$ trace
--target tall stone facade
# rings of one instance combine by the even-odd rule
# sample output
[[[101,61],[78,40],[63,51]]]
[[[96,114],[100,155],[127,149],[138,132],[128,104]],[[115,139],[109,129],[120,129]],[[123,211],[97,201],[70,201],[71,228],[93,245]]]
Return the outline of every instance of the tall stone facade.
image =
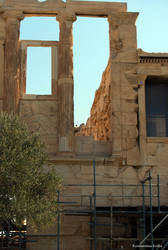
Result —
[[[37,0],[5,0],[0,2],[0,110],[19,114],[27,123],[32,132],[36,131],[40,132],[42,138],[46,143],[51,167],[63,177],[65,188],[60,197],[62,208],[60,214],[56,216],[56,225],[48,231],[31,234],[28,248],[32,250],[50,250],[59,249],[63,250],[114,249],[132,249],[134,244],[141,241],[145,236],[163,217],[168,209],[167,165],[168,141],[167,136],[148,136],[147,132],[146,99],[146,79],[164,79],[164,82],[168,81],[168,54],[145,53],[141,50],[137,50],[136,31],[135,23],[139,13],[127,12],[127,3],[74,1],[49,0],[41,2]],[[101,84],[95,95],[95,99],[91,110],[91,114],[86,124],[81,126],[78,130],[74,128],[74,116],[73,93],[74,89],[73,70],[73,43],[72,28],[77,16],[106,17],[109,23],[110,55],[107,67],[103,75]],[[27,51],[28,46],[50,47],[52,51],[52,95],[26,95],[26,73]],[[20,22],[25,16],[42,16],[55,16],[60,26],[60,34],[59,41],[19,41]],[[154,235],[150,242],[157,243],[168,238],[168,233],[163,225],[161,236]],[[35,243],[30,241],[35,238]]]

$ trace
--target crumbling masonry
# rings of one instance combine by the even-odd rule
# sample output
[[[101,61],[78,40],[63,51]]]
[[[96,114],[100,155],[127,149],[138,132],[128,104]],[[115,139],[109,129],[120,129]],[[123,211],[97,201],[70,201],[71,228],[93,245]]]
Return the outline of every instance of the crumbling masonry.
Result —
[[[66,250],[133,249],[133,245],[139,244],[147,234],[151,233],[145,244],[165,244],[168,237],[168,232],[165,219],[159,230],[152,233],[153,228],[165,217],[168,210],[168,188],[167,184],[168,164],[167,156],[168,152],[167,118],[162,97],[157,99],[157,105],[161,100],[160,110],[155,110],[155,101],[150,93],[155,93],[155,85],[162,93],[168,83],[168,54],[154,53],[147,53],[137,49],[136,30],[135,23],[139,13],[127,12],[127,3],[103,2],[72,1],[50,0],[42,2],[35,0],[0,0],[0,110],[18,113],[27,123],[32,131],[39,131],[43,140],[46,142],[51,164],[63,178],[65,186],[64,192],[60,196],[59,202],[62,203],[62,208],[56,219],[56,225],[50,230],[29,236],[28,249],[33,250],[52,250],[57,249]],[[95,98],[87,124],[82,126],[78,132],[74,128],[73,90],[74,86],[73,75],[73,45],[72,28],[77,16],[83,16],[107,18],[109,23],[110,55],[107,67],[103,75],[100,87],[96,92]],[[51,47],[52,51],[52,95],[29,95],[25,93],[27,52],[28,46]],[[60,26],[60,32],[59,41],[19,41],[20,21],[27,16],[55,16]]]

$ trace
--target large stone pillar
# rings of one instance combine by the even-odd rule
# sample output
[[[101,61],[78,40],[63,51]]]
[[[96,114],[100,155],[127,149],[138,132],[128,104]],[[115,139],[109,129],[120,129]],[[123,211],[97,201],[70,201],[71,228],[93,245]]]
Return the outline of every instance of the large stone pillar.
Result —
[[[138,13],[132,13],[124,12],[122,13],[113,13],[108,16],[109,26],[110,50],[111,77],[111,90],[112,104],[111,127],[112,135],[111,133],[112,149],[112,155],[121,156],[125,157],[123,154],[126,148],[124,144],[125,139],[123,137],[123,127],[125,123],[125,119],[122,112],[123,111],[122,88],[126,81],[124,78],[124,69],[125,65],[129,64],[133,64],[137,63],[137,55],[136,48],[137,50],[136,32],[136,28],[135,23]]]
[[[11,11],[6,11],[3,16],[6,22],[6,29],[5,50],[5,77],[4,79],[5,83],[4,88],[4,96],[3,109],[4,111],[17,113],[18,112],[19,104],[19,44],[20,24],[20,20],[23,19],[23,15],[21,12]]]
[[[108,16],[109,26],[110,46],[110,59],[114,62],[134,63],[137,62],[137,50],[136,52],[137,47],[136,28],[135,24],[138,14],[139,13],[129,12],[122,12],[120,13],[113,13]]]
[[[72,154],[74,151],[74,103],[73,99],[74,93],[73,68],[73,40],[72,29],[73,23],[76,19],[76,16],[74,14],[64,13],[60,13],[57,17],[60,27],[60,42],[58,56],[58,84],[59,120],[59,144],[58,151],[64,153],[68,153]]]
[[[145,96],[145,83],[147,76],[148,75],[139,74],[138,77],[139,78],[138,81],[139,85],[138,90],[138,105],[139,111],[138,109],[139,118],[138,116],[139,122],[139,145],[141,160],[141,164],[143,165],[147,165],[148,158],[147,155],[147,145],[146,136],[147,138],[146,131],[146,113]]]
[[[2,111],[3,107],[3,103],[4,87],[4,51],[5,35],[5,22],[1,14],[0,19],[0,111]]]

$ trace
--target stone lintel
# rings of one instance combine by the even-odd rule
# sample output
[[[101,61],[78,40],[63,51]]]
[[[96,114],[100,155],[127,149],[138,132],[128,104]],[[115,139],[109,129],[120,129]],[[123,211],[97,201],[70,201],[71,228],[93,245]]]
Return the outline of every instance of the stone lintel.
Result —
[[[0,0],[0,8],[2,5],[2,8],[6,9],[10,9],[23,10],[25,14],[29,14],[33,16],[35,13],[42,14],[57,14],[60,10],[64,10],[66,9],[74,11],[77,15],[98,16],[106,16],[111,12],[126,12],[127,10],[127,4],[125,3],[113,2],[102,2],[90,1],[92,2],[86,1],[67,1],[66,3],[60,0],[49,0],[44,2],[40,2],[37,0],[4,0]]]
[[[59,45],[59,41],[52,41],[36,40],[23,40],[19,41],[25,49],[25,47],[55,47]]]
[[[13,22],[17,22],[22,20],[24,19],[24,15],[22,11],[12,10],[8,10],[4,12],[3,15],[2,15],[5,20]]]
[[[68,0],[66,6],[67,4],[67,8],[72,9],[78,15],[97,16],[109,16],[107,15],[111,12],[126,12],[127,10],[127,5],[126,3],[110,2],[105,2],[87,1],[72,1]]]
[[[44,11],[47,13],[51,13],[51,10],[55,11],[54,10],[60,7],[65,7],[66,3],[61,0],[49,0],[42,2],[41,2],[37,0],[1,0],[0,1],[3,1],[2,7],[10,9],[22,9],[25,11],[23,12],[29,13],[27,12],[40,13],[38,12],[44,13]]]

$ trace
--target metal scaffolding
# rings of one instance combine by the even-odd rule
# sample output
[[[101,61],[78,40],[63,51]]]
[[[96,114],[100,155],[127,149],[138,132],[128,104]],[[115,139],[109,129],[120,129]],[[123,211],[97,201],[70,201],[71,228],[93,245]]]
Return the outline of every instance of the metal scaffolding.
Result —
[[[90,250],[102,250],[106,249],[110,250],[119,249],[127,249],[122,247],[125,242],[129,242],[134,249],[149,249],[144,247],[147,245],[151,245],[151,250],[158,249],[163,250],[168,248],[168,237],[157,238],[154,234],[160,226],[168,221],[168,211],[162,210],[160,203],[160,179],[158,174],[157,181],[154,185],[152,182],[152,178],[150,170],[148,177],[138,184],[99,184],[96,180],[96,164],[94,159],[93,164],[93,184],[69,184],[65,185],[65,188],[88,188],[92,189],[91,194],[62,194],[58,192],[57,199],[58,206],[57,217],[57,234],[30,235],[20,231],[17,235],[17,249],[26,249],[25,242],[27,241],[32,242],[44,237],[47,239],[48,237],[52,237],[56,238],[56,243],[55,250],[61,250],[61,241],[64,236],[61,233],[61,215],[68,216],[72,215],[75,216],[88,216],[90,219],[89,223],[90,231],[89,236],[84,238],[90,242],[89,247]],[[129,209],[122,207],[119,209],[111,205],[108,207],[97,207],[98,200],[106,196],[98,194],[97,188],[104,187],[111,189],[114,188],[141,188],[141,195],[113,195],[110,197],[124,199],[137,198],[143,200],[140,208],[133,207]],[[115,216],[136,216],[136,220],[140,219],[143,226],[142,230],[141,237],[115,237],[113,234],[115,227],[114,222]],[[5,232],[1,230],[0,240],[0,249],[13,249],[10,245],[10,236],[15,234],[11,229]],[[101,227],[109,227],[109,232],[108,237],[104,237],[97,234],[99,230],[101,233]],[[100,216],[104,216],[109,219],[109,223],[101,223],[97,220]],[[154,216],[159,216],[160,221],[154,226]],[[84,198],[89,200],[87,207],[82,205]],[[153,203],[153,199],[156,199],[157,207],[154,208]],[[153,193],[153,189],[155,189],[155,194]],[[117,242],[119,242],[118,246],[116,248]],[[101,249],[99,244],[101,241]],[[146,206],[148,199],[149,203]],[[78,198],[78,201],[74,200]],[[67,205],[70,208],[66,208]],[[8,244],[5,243],[7,240]]]
[[[96,165],[94,160],[93,162],[93,184],[69,184],[64,186],[69,187],[91,187],[93,190],[92,196],[88,196],[90,203],[89,209],[84,209],[77,211],[77,209],[63,210],[64,215],[90,215],[91,220],[90,223],[91,227],[89,240],[90,240],[90,250],[96,250],[98,241],[110,241],[108,250],[117,249],[123,249],[121,248],[113,248],[113,241],[132,241],[132,245],[141,247],[147,245],[151,245],[151,250],[158,248],[162,250],[167,248],[168,242],[168,235],[165,239],[163,238],[158,238],[154,237],[154,232],[159,228],[161,224],[165,223],[168,217],[168,211],[161,211],[160,202],[160,178],[157,174],[157,183],[153,185],[152,180],[151,171],[149,171],[149,176],[139,184],[97,184],[96,179]],[[102,208],[101,210],[97,210],[97,199],[104,197],[97,194],[97,187],[106,187],[110,188],[117,187],[141,187],[142,191],[142,195],[137,196],[127,195],[113,195],[112,197],[125,199],[134,198],[142,199],[142,208],[137,210],[136,209],[131,211],[125,210],[116,210],[114,206],[110,206],[108,211]],[[123,214],[127,215],[134,214],[138,216],[143,218],[143,239],[137,238],[117,238],[113,237],[113,216],[117,214]],[[105,226],[98,223],[96,217],[100,215],[109,215],[110,222],[108,226],[110,226],[110,230],[109,237],[104,238],[97,236],[97,228],[101,226]],[[154,215],[160,215],[164,216],[154,228],[153,219]],[[157,199],[157,209],[153,209],[153,198]],[[147,219],[148,217],[150,227],[147,235]],[[65,195],[64,198],[71,197],[77,197],[78,195]],[[156,196],[152,193],[154,187],[157,191]],[[149,204],[150,205],[146,206],[146,200],[149,199]],[[80,195],[79,193],[80,198],[86,197],[88,195]],[[146,189],[148,189],[149,194],[146,196]],[[60,249],[60,246],[56,246],[58,250]],[[57,231],[60,232],[60,229]],[[64,200],[64,204],[66,203]],[[57,224],[60,225],[60,223]],[[59,237],[59,235],[56,236]]]

